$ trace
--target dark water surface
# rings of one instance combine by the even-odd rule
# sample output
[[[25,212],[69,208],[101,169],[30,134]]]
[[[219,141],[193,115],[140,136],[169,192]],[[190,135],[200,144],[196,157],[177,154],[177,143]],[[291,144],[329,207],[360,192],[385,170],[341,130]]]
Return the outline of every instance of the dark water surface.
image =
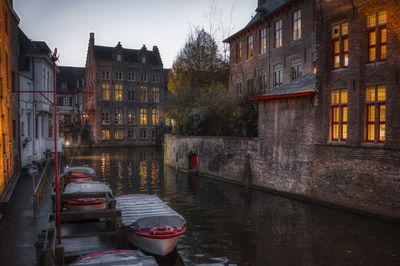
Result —
[[[178,243],[177,250],[185,265],[319,265],[400,265],[400,225],[350,213],[293,200],[255,190],[247,190],[240,186],[200,177],[183,174],[163,165],[163,152],[152,148],[119,148],[113,149],[71,150],[67,159],[72,159],[72,165],[87,165],[95,169],[99,180],[109,183],[116,195],[132,193],[156,193],[173,208],[187,219],[187,230]]]

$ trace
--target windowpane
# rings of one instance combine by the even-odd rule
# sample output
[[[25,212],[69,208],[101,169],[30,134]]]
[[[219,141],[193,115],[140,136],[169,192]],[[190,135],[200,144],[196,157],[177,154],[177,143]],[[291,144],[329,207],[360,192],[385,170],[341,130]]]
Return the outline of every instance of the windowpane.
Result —
[[[347,124],[343,124],[342,127],[342,140],[346,140],[347,138]]]
[[[382,45],[380,48],[380,59],[382,60],[386,59],[387,53],[387,47],[386,45]]]
[[[340,64],[340,56],[338,55],[337,54],[334,58],[334,68],[339,68]]]
[[[369,45],[372,46],[376,45],[376,31],[370,31],[369,34]]]
[[[370,122],[374,122],[375,120],[375,107],[374,105],[370,105],[368,106],[368,110],[367,121]]]
[[[339,54],[340,52],[340,44],[339,40],[338,40],[334,42],[334,54]]]
[[[342,111],[342,122],[347,122],[348,120],[347,121],[348,117],[348,110],[347,106],[343,106]]]
[[[373,124],[368,124],[368,128],[367,139],[369,141],[374,141],[375,137],[375,125]]]
[[[348,23],[342,23],[342,36],[348,35]]]
[[[385,141],[385,124],[381,124],[379,128],[379,141],[381,142]]]
[[[332,108],[333,114],[332,112],[333,118],[333,122],[339,122],[339,109],[338,107],[334,107]]]
[[[371,62],[375,61],[376,57],[376,48],[374,47],[372,48],[370,48],[369,51],[369,62]]]
[[[332,38],[336,38],[340,36],[340,26],[339,24],[332,27]]]
[[[381,37],[380,42],[382,43],[386,43],[387,41],[387,30],[386,28],[382,28],[380,31],[381,36],[380,39]]]
[[[331,103],[334,104],[339,103],[339,90],[333,90],[331,93]]]
[[[343,89],[342,91],[341,89],[341,97],[340,102],[343,103],[347,103],[348,101],[348,93],[347,89]]]
[[[386,108],[385,104],[383,104],[379,106],[379,122],[385,122],[386,113],[385,110],[386,109],[385,106]]]
[[[343,39],[343,52],[348,52],[348,47],[349,49],[348,44],[348,39],[346,38],[347,39]]]
[[[338,124],[334,124],[333,127],[332,138],[333,140],[337,140],[339,136],[339,126]]]
[[[344,54],[343,57],[343,66],[346,67],[348,66],[349,62],[349,58],[348,54]]]
[[[381,101],[385,101],[386,99],[386,87],[382,85],[379,85],[378,88],[378,92],[377,90],[378,94],[377,97],[378,99],[376,100]]]
[[[387,23],[387,12],[385,11],[381,11],[380,13],[379,11],[378,19],[378,23],[379,25],[383,25]]]
[[[367,18],[367,27],[375,27],[376,25],[376,15],[374,14],[370,15]]]

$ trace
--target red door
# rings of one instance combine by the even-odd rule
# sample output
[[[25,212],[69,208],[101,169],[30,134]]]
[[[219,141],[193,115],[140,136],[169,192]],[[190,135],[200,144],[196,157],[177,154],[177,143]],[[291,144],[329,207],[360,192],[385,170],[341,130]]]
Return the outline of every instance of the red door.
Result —
[[[198,169],[198,156],[197,154],[193,154],[192,157],[192,169]]]

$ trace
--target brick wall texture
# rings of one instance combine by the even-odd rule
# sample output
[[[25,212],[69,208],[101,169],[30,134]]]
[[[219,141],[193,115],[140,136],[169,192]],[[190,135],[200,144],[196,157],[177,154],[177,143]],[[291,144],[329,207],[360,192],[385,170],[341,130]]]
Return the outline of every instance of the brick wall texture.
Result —
[[[165,137],[164,157],[167,163],[187,169],[189,165],[189,154],[196,153],[199,157],[199,172],[233,180],[240,183],[250,182],[254,186],[278,191],[322,202],[388,217],[400,219],[400,200],[398,196],[400,191],[400,93],[399,80],[400,48],[400,5],[393,1],[364,1],[333,0],[329,1],[315,1],[316,19],[315,47],[316,55],[316,95],[310,96],[259,101],[259,135],[257,139],[214,138],[206,137]],[[367,118],[366,87],[384,85],[386,89],[385,140],[381,142],[368,142],[366,134]],[[367,16],[387,10],[387,59],[382,61],[368,62],[368,39]],[[331,92],[338,89],[346,89],[348,93],[348,132],[346,140],[336,141],[332,139],[331,128]],[[348,23],[349,57],[348,67],[334,68],[332,26],[344,22]],[[285,55],[280,56],[283,61],[291,53],[283,49]],[[231,71],[234,81],[238,66]],[[302,5],[307,5],[308,1],[302,1]]]

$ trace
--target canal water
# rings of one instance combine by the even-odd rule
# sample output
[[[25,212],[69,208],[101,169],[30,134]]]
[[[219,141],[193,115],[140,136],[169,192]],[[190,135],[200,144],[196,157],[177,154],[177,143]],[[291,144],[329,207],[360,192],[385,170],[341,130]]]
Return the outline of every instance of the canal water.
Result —
[[[163,164],[163,151],[152,148],[136,148],[98,149],[68,150],[66,158],[73,165],[87,165],[95,169],[99,180],[109,183],[116,195],[135,193],[149,193],[158,195],[187,220],[187,231],[179,241],[177,249],[179,259],[171,265],[216,265],[304,265],[310,266],[331,265],[400,265],[400,226],[396,224],[299,201],[255,190],[247,190],[241,186],[177,172]]]

